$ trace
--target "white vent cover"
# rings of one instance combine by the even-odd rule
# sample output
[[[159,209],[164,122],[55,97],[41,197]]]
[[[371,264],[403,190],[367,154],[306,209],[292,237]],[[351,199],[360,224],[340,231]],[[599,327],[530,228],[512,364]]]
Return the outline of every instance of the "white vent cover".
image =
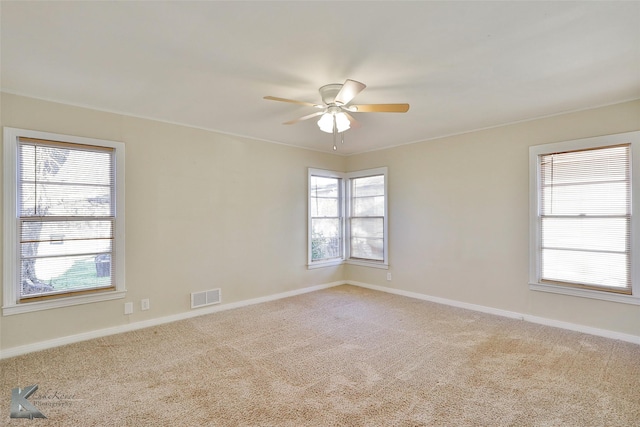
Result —
[[[191,293],[191,309],[196,308],[204,306],[216,304],[221,302],[221,290],[220,288],[199,292]]]

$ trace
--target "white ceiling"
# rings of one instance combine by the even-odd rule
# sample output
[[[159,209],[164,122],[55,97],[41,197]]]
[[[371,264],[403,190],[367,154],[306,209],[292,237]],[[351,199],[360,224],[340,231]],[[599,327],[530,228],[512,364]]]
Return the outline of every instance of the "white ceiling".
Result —
[[[339,153],[348,154],[408,143],[529,119],[640,98],[640,1],[629,2],[301,2],[1,2],[1,86],[3,91],[208,129],[220,132],[332,152],[332,135],[319,131],[314,119],[288,126],[281,123],[315,111],[310,107],[264,100],[266,95],[320,103],[319,86],[342,82],[349,77],[369,86],[355,98],[354,103],[410,103],[409,113],[355,113],[363,127],[347,131]]]

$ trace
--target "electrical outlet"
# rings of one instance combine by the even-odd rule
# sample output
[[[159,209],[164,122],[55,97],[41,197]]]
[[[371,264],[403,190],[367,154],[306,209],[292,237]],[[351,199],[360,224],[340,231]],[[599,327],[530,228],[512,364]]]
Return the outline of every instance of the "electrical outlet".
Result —
[[[387,281],[391,281],[392,279],[392,275],[389,271],[387,274],[386,280],[387,278]]]
[[[149,310],[150,308],[150,300],[147,298],[141,300],[141,310]]]
[[[128,315],[133,313],[133,303],[131,302],[127,302],[126,304],[125,302],[124,313],[126,315]]]

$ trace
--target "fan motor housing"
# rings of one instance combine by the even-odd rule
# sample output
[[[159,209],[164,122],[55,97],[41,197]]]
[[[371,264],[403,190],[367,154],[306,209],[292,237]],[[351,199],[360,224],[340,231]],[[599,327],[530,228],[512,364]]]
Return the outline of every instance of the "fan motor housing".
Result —
[[[335,104],[335,98],[342,88],[344,84],[328,84],[320,87],[319,91],[322,99],[324,103],[328,105]]]

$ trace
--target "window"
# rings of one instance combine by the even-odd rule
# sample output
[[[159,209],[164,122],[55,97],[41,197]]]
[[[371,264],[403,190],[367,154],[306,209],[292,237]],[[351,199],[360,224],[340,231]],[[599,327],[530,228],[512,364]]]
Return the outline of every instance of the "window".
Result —
[[[6,128],[4,132],[5,150],[5,266],[3,315],[124,297],[124,214],[123,198],[124,145],[120,143]]]
[[[385,174],[377,174],[371,176],[355,177],[350,180],[350,214],[349,218],[350,240],[350,256],[355,259],[377,261],[384,261],[385,243],[384,235],[385,205]]]
[[[632,192],[635,187],[631,173],[633,161],[634,145],[640,142],[640,131],[597,138],[531,147],[530,151],[532,196],[531,231],[531,289],[540,290],[633,303],[640,303],[638,288],[632,254],[637,245],[633,237],[637,222],[633,215]]]
[[[310,268],[338,264],[345,262],[388,269],[387,230],[387,167],[344,174],[327,170],[309,169],[309,249],[308,264]]]
[[[311,262],[319,262],[337,259],[341,261],[343,254],[343,246],[342,231],[343,227],[342,190],[342,179],[338,177],[310,175],[309,180],[310,186],[309,190],[310,198],[309,204],[310,220]]]

